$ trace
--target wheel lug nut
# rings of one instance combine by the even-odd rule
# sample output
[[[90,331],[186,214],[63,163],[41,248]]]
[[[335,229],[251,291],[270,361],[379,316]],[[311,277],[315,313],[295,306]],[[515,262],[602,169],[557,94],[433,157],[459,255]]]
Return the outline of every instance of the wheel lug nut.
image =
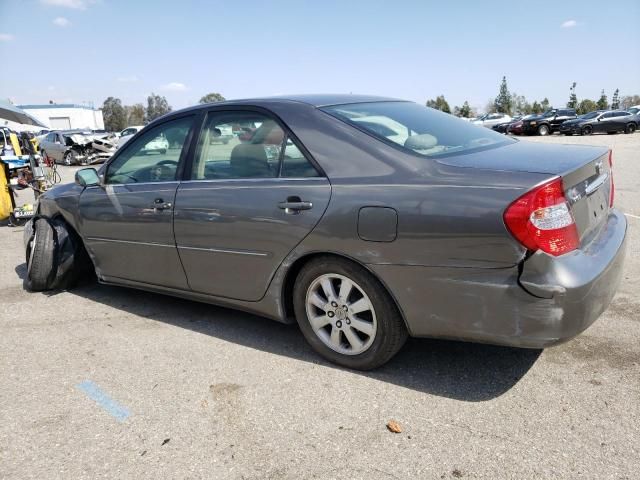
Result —
[[[329,318],[333,318],[334,316],[334,312],[331,311],[327,313],[327,314]]]
[[[347,311],[348,310],[348,306],[347,305],[343,305],[342,307],[344,311]]]
[[[336,327],[339,328],[343,327],[342,326],[342,322],[338,320],[336,323]]]
[[[351,320],[350,319],[346,319],[346,324],[349,325],[351,324]]]
[[[332,307],[334,307],[334,308],[338,306],[336,302],[334,301],[332,302],[331,303]]]

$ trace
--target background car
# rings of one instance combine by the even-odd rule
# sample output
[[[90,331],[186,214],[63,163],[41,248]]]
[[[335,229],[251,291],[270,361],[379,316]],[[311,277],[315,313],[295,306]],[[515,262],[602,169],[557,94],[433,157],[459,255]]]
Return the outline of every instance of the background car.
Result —
[[[564,108],[562,109],[551,109],[543,113],[543,114],[531,117],[523,121],[522,129],[524,134],[545,136],[553,133],[559,131],[560,126],[564,121],[577,118],[576,109]]]
[[[162,116],[120,149],[100,171],[90,168],[77,171],[75,184],[55,187],[39,197],[39,220],[25,226],[27,286],[33,290],[60,288],[79,278],[77,268],[93,268],[100,282],[149,290],[246,310],[287,323],[296,321],[309,344],[327,359],[350,368],[369,369],[384,364],[400,349],[408,336],[449,338],[539,349],[569,340],[592,324],[610,303],[622,275],[627,224],[625,216],[613,207],[612,153],[604,147],[547,145],[519,141],[412,102],[357,95],[313,95],[201,105]],[[210,142],[222,124],[252,125],[256,130],[246,143],[235,137],[228,145]],[[172,145],[165,155],[147,155],[148,144],[164,137]],[[52,227],[60,239],[73,238],[76,248],[64,248],[58,262]]]
[[[134,135],[144,128],[144,126],[131,126],[122,130],[118,135],[119,138],[117,147],[119,148],[132,138],[133,134]]]
[[[509,115],[502,113],[489,113],[471,122],[472,124],[486,127],[490,128],[497,124],[506,123],[511,121],[511,117]]]
[[[522,115],[517,115],[513,117],[508,121],[507,121],[493,125],[492,130],[493,130],[499,133],[503,133],[503,134],[507,133],[509,125],[510,125],[522,119]]]
[[[560,127],[560,133],[567,135],[577,134],[584,135],[589,135],[593,133],[609,133],[609,134],[621,132],[628,133],[632,133],[636,131],[638,126],[636,116],[627,111],[618,110],[616,111],[595,111],[584,115],[576,119],[564,122]]]
[[[61,163],[68,166],[79,164],[82,165],[87,165],[107,160],[115,150],[115,137],[111,134],[97,134],[89,130],[67,130],[63,131],[54,131],[49,133],[40,139],[39,144],[41,155],[56,163]]]

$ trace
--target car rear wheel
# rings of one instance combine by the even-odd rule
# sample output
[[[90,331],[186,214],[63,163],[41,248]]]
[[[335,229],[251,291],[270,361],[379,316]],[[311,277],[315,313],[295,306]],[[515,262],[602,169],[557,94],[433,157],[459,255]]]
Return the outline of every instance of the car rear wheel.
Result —
[[[637,128],[635,124],[634,123],[630,123],[626,125],[625,132],[627,134],[631,134],[635,132]]]
[[[549,134],[550,132],[550,130],[548,126],[546,125],[540,125],[537,130],[538,134],[541,136],[545,136]]]
[[[592,133],[592,127],[588,125],[582,128],[582,135],[591,135]]]
[[[381,284],[362,267],[342,259],[331,257],[321,257],[306,264],[297,277],[293,293],[296,318],[303,334],[314,350],[330,361],[353,369],[366,370],[376,368],[391,359],[403,345],[408,335],[404,322],[393,300]]]

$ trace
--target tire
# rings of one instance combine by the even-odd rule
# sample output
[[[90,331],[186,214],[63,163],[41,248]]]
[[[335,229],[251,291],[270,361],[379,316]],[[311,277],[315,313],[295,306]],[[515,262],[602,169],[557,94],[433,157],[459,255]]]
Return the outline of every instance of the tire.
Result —
[[[297,276],[293,293],[293,302],[297,321],[306,340],[317,353],[332,362],[350,368],[360,370],[370,370],[385,364],[397,353],[406,341],[408,334],[402,317],[390,295],[375,277],[362,267],[351,262],[330,256],[323,256],[312,260],[304,266]],[[342,291],[342,284],[352,286],[345,298],[341,298]],[[332,287],[333,295],[327,295],[325,286],[328,282]],[[314,328],[309,317],[315,313],[317,321]],[[350,309],[359,309],[353,314]],[[356,321],[360,328],[356,327]]]
[[[637,130],[637,126],[633,123],[630,123],[626,125],[624,132],[627,134],[632,134]]]
[[[552,134],[548,125],[543,124],[538,127],[537,130],[538,135],[542,136],[546,136],[550,134]]]
[[[27,270],[26,285],[29,290],[34,291],[43,291],[48,289],[54,275],[53,271],[55,258],[54,234],[53,229],[49,223],[43,219],[38,219],[34,221],[34,236],[28,247],[26,252],[27,260]]]
[[[56,289],[67,289],[76,285],[80,280],[87,279],[94,275],[93,264],[77,234],[62,220],[58,218],[50,220],[41,217],[35,219],[33,223],[33,235],[26,249],[27,274],[25,284],[29,291],[42,291]],[[26,225],[25,232],[31,227]]]
[[[163,155],[164,155],[168,152],[167,151],[166,149],[162,149],[161,151],[160,149],[160,154]]]
[[[77,163],[76,157],[74,152],[71,150],[64,154],[63,161],[64,165],[67,166],[71,166]]]
[[[583,127],[581,131],[581,134],[584,135],[591,135],[593,131],[592,127],[588,125],[584,127]]]

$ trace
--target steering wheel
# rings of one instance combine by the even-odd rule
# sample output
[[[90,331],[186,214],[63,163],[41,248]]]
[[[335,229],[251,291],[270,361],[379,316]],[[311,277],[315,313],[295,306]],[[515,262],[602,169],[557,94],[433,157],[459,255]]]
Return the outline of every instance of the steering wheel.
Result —
[[[156,166],[169,165],[175,165],[177,168],[178,163],[177,161],[171,160],[162,160],[156,164]]]

